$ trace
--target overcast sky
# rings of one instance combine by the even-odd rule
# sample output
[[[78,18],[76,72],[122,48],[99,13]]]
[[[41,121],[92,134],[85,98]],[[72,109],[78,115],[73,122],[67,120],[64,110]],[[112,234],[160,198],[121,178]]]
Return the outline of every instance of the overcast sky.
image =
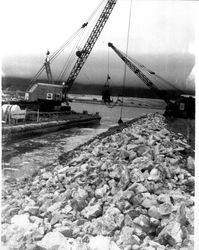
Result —
[[[3,51],[3,64],[2,66],[3,74],[8,75],[29,77],[34,75],[40,67],[47,48],[53,52],[65,41],[84,23],[101,1],[102,0],[4,0],[2,20],[3,20]],[[184,84],[194,65],[194,22],[194,14],[198,7],[198,1],[138,1],[132,0],[130,33],[129,42],[129,55],[141,60],[147,66],[178,84]],[[125,52],[126,48],[127,32],[128,26],[130,4],[131,0],[118,0],[116,5],[102,33],[88,59],[77,80],[81,82],[94,79],[101,81],[106,78],[107,64],[107,44],[109,41]],[[110,69],[116,82],[118,78],[118,72],[122,73],[123,69],[123,65],[113,51],[110,55]],[[59,66],[54,66],[56,75]],[[120,73],[120,78],[118,82],[122,79]],[[95,73],[100,75],[96,77]],[[66,53],[63,58],[67,57]]]

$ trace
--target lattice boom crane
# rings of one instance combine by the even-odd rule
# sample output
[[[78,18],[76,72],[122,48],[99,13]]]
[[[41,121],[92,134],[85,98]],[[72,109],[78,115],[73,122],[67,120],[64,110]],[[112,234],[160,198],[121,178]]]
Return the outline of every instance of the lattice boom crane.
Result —
[[[161,92],[147,76],[137,67],[137,65],[127,58],[124,53],[117,49],[112,43],[108,43],[108,46],[112,48],[114,51],[124,62],[141,80],[159,97],[164,100],[167,104],[171,102],[170,101],[165,95],[164,96]]]
[[[169,97],[159,90],[149,78],[142,71],[135,63],[128,59],[126,55],[115,47],[112,43],[108,43],[108,46],[112,48],[114,51],[124,62],[144,83],[160,98],[164,100],[167,104],[166,108],[165,113],[166,116],[170,116],[186,118],[195,118],[195,100],[192,96],[180,95],[173,101],[171,101]],[[156,74],[153,72],[149,72],[152,76]]]
[[[93,29],[82,50],[81,51],[77,51],[76,54],[78,57],[78,58],[67,80],[63,89],[63,93],[64,99],[66,99],[66,95],[71,88],[74,82],[83,66],[90,53],[96,42],[101,33],[101,32],[105,25],[117,1],[118,0],[108,0]]]

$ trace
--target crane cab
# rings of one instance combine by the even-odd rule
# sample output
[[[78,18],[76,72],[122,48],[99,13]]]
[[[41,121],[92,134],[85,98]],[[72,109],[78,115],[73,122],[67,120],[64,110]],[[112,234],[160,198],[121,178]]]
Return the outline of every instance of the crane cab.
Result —
[[[62,99],[62,91],[63,87],[61,85],[42,83],[36,83],[36,85],[35,83],[27,93],[26,91],[25,98],[28,101],[30,101],[46,100],[61,101]]]
[[[167,105],[165,113],[165,116],[172,116],[182,118],[187,118],[194,119],[195,117],[195,97],[190,95],[180,95],[180,96],[176,98],[175,102],[172,102]]]
[[[35,83],[25,94],[25,100],[28,102],[38,103],[40,111],[58,111],[63,110],[62,103],[63,97],[62,90],[63,92],[63,87],[62,85],[43,83]],[[64,110],[70,111],[70,106],[66,105],[64,106]]]

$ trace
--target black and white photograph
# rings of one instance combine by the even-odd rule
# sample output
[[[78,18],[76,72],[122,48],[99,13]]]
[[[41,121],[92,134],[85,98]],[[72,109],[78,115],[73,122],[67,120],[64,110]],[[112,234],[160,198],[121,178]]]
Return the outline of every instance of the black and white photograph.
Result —
[[[197,50],[199,35],[196,31],[199,8],[199,1],[179,0],[3,0],[1,10],[1,250],[194,250],[199,249],[198,197],[199,193],[197,162],[198,151],[197,125],[197,79],[198,61]]]

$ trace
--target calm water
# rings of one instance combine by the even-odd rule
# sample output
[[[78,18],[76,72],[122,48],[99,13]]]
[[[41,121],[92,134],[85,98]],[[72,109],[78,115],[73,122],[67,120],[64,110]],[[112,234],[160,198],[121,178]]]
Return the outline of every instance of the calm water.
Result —
[[[120,116],[121,107],[116,106],[113,108],[109,108],[104,105],[95,104],[77,103],[73,102],[71,105],[73,110],[80,112],[86,110],[90,113],[94,113],[99,112],[102,118],[100,124],[93,126],[89,126],[82,128],[76,128],[68,129],[53,133],[46,134],[36,137],[29,139],[23,139],[19,141],[13,143],[9,145],[3,146],[2,160],[2,164],[4,169],[4,176],[7,176],[19,178],[22,176],[31,174],[37,169],[54,165],[58,164],[57,160],[58,156],[73,149],[79,145],[84,143],[98,134],[105,131],[110,127],[116,125]],[[155,112],[163,113],[163,110],[143,108],[127,107],[123,107],[122,117],[123,121],[129,120],[140,116],[144,114]]]

